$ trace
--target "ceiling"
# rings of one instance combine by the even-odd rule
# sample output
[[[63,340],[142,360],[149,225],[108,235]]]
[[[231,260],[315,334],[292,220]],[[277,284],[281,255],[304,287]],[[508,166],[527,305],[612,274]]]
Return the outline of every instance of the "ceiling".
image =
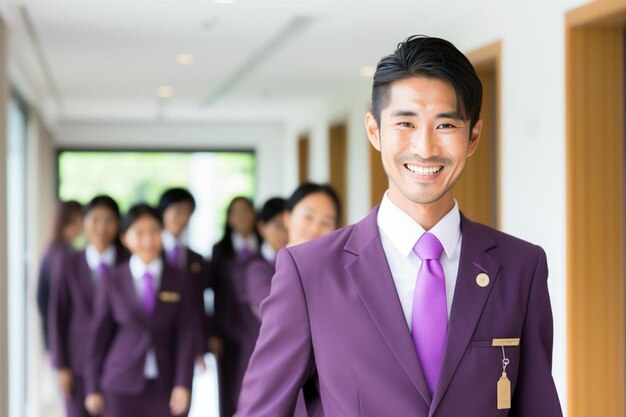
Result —
[[[3,13],[10,28],[12,72],[26,84],[57,120],[109,119],[146,120],[157,118],[184,120],[282,120],[296,109],[305,109],[308,103],[328,99],[339,92],[367,88],[372,81],[359,73],[364,66],[374,66],[381,56],[391,52],[399,41],[414,33],[445,34],[448,27],[479,7],[492,7],[496,0],[262,0],[235,0],[231,5],[212,0],[2,0]],[[171,98],[158,98],[156,93],[159,86],[169,86],[174,90]],[[192,54],[194,62],[190,65],[181,65],[175,60],[178,54]]]

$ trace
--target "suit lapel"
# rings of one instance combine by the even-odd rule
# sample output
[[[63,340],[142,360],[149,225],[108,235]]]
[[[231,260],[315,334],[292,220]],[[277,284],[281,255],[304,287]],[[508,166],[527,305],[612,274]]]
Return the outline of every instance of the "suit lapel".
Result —
[[[356,225],[352,234],[344,249],[356,255],[355,259],[346,265],[346,271],[350,275],[369,314],[387,344],[426,403],[430,405],[431,397],[420,366],[407,323],[405,319],[395,286],[383,249],[378,230],[377,221],[377,207],[364,220]]]
[[[449,323],[447,341],[439,381],[433,397],[433,403],[430,410],[430,416],[432,416],[444,395],[463,356],[468,346],[493,286],[498,276],[500,265],[486,252],[496,245],[491,238],[481,227],[461,216],[462,245],[456,285]],[[486,273],[490,279],[489,285],[483,288],[476,284],[476,276],[481,273]]]
[[[130,270],[129,264],[127,262],[121,270],[122,278],[121,283],[123,296],[125,297],[128,305],[139,322],[146,327],[150,327],[150,321],[148,316],[141,305],[140,298],[137,294],[137,291],[135,287],[134,280]]]

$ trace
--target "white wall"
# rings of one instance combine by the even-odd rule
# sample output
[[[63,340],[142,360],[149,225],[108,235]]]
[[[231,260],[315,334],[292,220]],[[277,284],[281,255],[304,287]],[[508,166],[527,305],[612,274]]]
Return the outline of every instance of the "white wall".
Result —
[[[60,394],[57,388],[56,376],[52,369],[48,358],[44,353],[40,318],[36,303],[36,292],[40,263],[49,240],[52,220],[51,214],[55,208],[56,194],[54,186],[54,177],[49,174],[55,170],[55,154],[53,142],[41,120],[34,113],[29,120],[27,155],[28,174],[26,187],[27,193],[27,256],[26,316],[27,332],[27,380],[30,388],[27,392],[27,402],[26,416],[35,417],[44,415],[53,417],[61,414]]]

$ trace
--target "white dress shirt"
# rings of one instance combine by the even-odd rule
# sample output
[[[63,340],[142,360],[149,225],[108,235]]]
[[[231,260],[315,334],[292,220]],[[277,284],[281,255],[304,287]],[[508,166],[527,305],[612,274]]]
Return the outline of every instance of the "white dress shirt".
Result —
[[[132,255],[129,264],[134,285],[139,302],[142,303],[143,299],[144,285],[145,285],[143,277],[146,272],[151,274],[153,278],[153,285],[155,289],[155,296],[158,296],[163,268],[162,258],[158,257],[147,265],[136,255]],[[156,379],[158,376],[158,367],[155,353],[153,348],[150,348],[147,353],[144,369],[144,376],[148,379]]]
[[[261,247],[260,252],[264,259],[270,263],[274,263],[277,255],[277,252],[273,250],[271,246],[265,242],[261,245]]]
[[[114,266],[116,261],[116,249],[114,245],[107,247],[103,253],[99,252],[94,245],[88,244],[85,249],[85,254],[87,263],[92,273],[92,278],[95,280],[98,276],[98,270],[100,263],[104,263],[106,265],[110,268]]]
[[[398,295],[409,329],[411,329],[414,291],[418,272],[422,262],[413,251],[413,247],[425,231],[419,224],[390,200],[387,193],[385,193],[378,212],[377,219],[382,244]],[[447,311],[449,318],[451,310],[459,265],[461,244],[460,214],[456,200],[454,206],[429,232],[437,237],[445,250],[440,260],[445,276]]]

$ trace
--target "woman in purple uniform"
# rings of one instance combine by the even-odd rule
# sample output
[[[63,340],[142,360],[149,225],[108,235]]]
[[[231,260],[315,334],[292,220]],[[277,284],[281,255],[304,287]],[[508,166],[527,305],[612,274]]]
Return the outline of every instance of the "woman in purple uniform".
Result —
[[[87,244],[85,249],[66,258],[57,277],[53,277],[50,310],[50,342],[52,363],[58,370],[58,375],[61,391],[65,398],[67,417],[85,417],[89,416],[84,406],[85,395],[84,380],[85,354],[90,323],[92,318],[95,294],[100,290],[109,272],[114,266],[127,260],[129,255],[119,242],[120,213],[117,203],[109,196],[102,195],[94,198],[83,208],[83,221]]]
[[[82,233],[83,228],[81,211],[83,207],[78,201],[61,201],[57,204],[50,243],[42,260],[37,287],[37,303],[39,312],[42,320],[43,336],[45,350],[49,352],[48,322],[51,286],[51,276],[58,275],[59,269],[65,259],[75,252],[72,246],[72,242],[78,238]]]
[[[122,238],[131,253],[131,259],[110,272],[97,296],[88,351],[86,373],[86,384],[87,394],[85,405],[92,415],[103,415],[107,417],[168,417],[184,415],[188,411],[194,363],[194,329],[193,310],[190,298],[188,276],[184,271],[171,267],[164,262],[162,256],[162,221],[158,210],[144,204],[139,204],[131,208],[122,221]]]

